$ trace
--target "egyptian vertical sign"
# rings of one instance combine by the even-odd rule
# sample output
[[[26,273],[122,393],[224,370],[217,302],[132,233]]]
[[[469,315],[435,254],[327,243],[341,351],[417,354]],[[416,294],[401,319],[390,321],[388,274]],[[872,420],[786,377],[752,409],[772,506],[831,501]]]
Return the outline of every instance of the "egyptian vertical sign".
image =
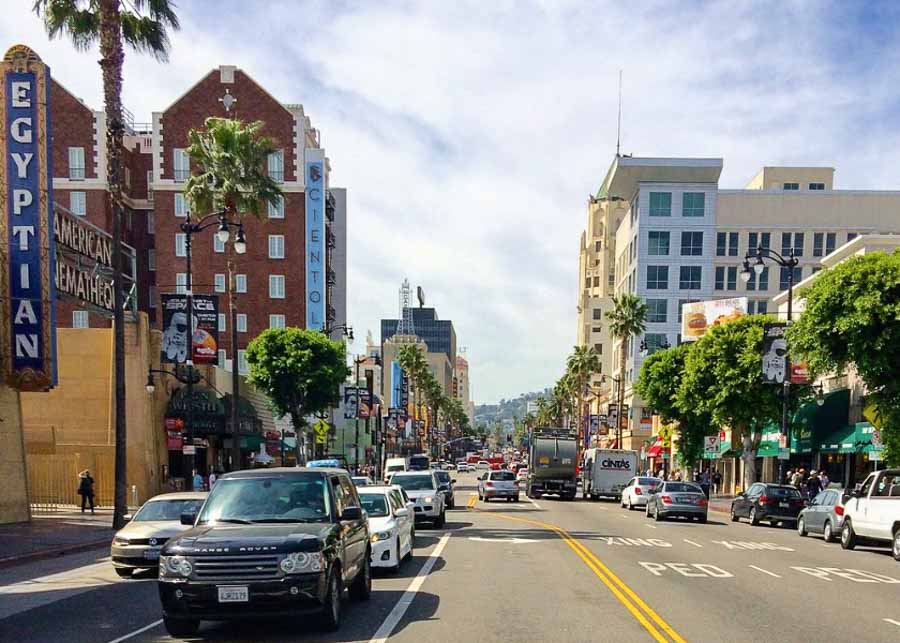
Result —
[[[306,254],[306,297],[305,301],[306,311],[306,328],[312,330],[324,330],[326,310],[325,291],[325,223],[324,219],[325,195],[325,172],[324,153],[320,150],[307,150],[305,162],[305,208],[306,230],[305,248]]]
[[[50,106],[50,70],[27,46],[17,45],[7,50],[2,63],[3,81],[0,85],[0,121],[4,125],[0,140],[0,186],[5,210],[0,217],[0,230],[5,246],[4,266],[0,273],[0,351],[4,380],[12,387],[22,391],[45,391],[56,385],[55,291],[51,277],[55,272],[55,253],[53,229]]]

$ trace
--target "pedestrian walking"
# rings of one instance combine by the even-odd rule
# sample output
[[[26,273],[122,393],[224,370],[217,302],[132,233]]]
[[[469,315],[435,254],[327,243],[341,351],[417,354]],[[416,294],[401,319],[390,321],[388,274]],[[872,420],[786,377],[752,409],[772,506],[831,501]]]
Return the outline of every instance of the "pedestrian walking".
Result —
[[[77,493],[82,496],[81,508],[81,512],[84,513],[88,503],[92,514],[95,514],[94,495],[94,480],[91,476],[89,470],[86,469],[79,474],[79,485]]]
[[[203,477],[197,470],[193,470],[193,491],[204,491],[204,484]]]
[[[802,485],[803,479],[802,474],[800,469],[793,472],[790,478],[789,484],[800,490]]]
[[[710,495],[710,485],[711,479],[710,470],[706,468],[703,472],[700,477],[700,485],[708,499]]]
[[[209,489],[212,490],[213,486],[214,486],[218,477],[217,473],[214,469],[210,474],[208,479],[209,481]]]
[[[720,487],[722,483],[722,474],[718,471],[713,472],[713,478],[714,492],[717,496],[720,492]]]
[[[785,475],[785,477],[782,483],[788,485],[792,484],[792,478],[794,474],[794,470],[792,469],[788,469]]]
[[[806,488],[808,500],[812,501],[821,490],[821,482],[814,469],[812,470],[806,484]]]
[[[819,475],[821,489],[824,490],[828,488],[831,482],[826,472],[823,470]]]

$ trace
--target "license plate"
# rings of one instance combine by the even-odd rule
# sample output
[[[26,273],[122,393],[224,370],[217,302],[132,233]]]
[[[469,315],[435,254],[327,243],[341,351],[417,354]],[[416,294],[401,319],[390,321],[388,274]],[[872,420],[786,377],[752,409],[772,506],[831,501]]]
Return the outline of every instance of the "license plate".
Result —
[[[779,505],[780,508],[789,508],[790,504],[787,502],[780,502]]]
[[[149,560],[158,560],[160,555],[159,550],[155,549],[156,550],[145,550],[143,554],[144,559]]]
[[[675,499],[679,504],[683,504],[690,505],[695,504],[694,498],[690,496],[680,496]]]
[[[247,586],[223,586],[218,588],[218,603],[239,602],[249,602],[249,594]]]

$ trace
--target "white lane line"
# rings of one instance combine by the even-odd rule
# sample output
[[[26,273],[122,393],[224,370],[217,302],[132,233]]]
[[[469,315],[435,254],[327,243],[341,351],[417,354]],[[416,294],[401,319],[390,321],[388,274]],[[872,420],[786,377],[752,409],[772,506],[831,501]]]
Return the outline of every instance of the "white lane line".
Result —
[[[759,567],[753,565],[749,565],[749,567],[754,569],[760,572],[771,576],[776,578],[780,578],[782,577],[772,572]]]
[[[698,543],[691,540],[685,539],[683,539],[683,541],[696,547],[700,548],[704,547],[702,545]]]
[[[883,620],[886,622],[893,624],[899,627],[900,627],[900,621],[894,620],[895,619],[884,618]]]
[[[402,596],[368,643],[385,643],[413,601],[418,592],[450,538],[450,533],[444,533],[427,560]]]
[[[647,524],[645,524],[646,527],[656,529],[657,527],[653,525]]]
[[[109,643],[119,643],[133,637],[146,631],[154,628],[163,623],[162,619],[158,620],[132,632],[108,642]]]
[[[534,506],[535,508],[540,509],[540,507],[537,502],[536,502],[532,499],[526,496],[525,495],[525,500],[526,500]]]

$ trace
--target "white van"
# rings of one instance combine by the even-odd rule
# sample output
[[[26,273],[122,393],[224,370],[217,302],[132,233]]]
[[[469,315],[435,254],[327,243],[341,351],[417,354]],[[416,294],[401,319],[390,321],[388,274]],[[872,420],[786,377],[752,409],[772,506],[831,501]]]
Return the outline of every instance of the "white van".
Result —
[[[390,477],[395,473],[408,470],[407,462],[406,458],[400,457],[395,458],[387,458],[384,471],[384,482],[387,483],[390,481]]]

